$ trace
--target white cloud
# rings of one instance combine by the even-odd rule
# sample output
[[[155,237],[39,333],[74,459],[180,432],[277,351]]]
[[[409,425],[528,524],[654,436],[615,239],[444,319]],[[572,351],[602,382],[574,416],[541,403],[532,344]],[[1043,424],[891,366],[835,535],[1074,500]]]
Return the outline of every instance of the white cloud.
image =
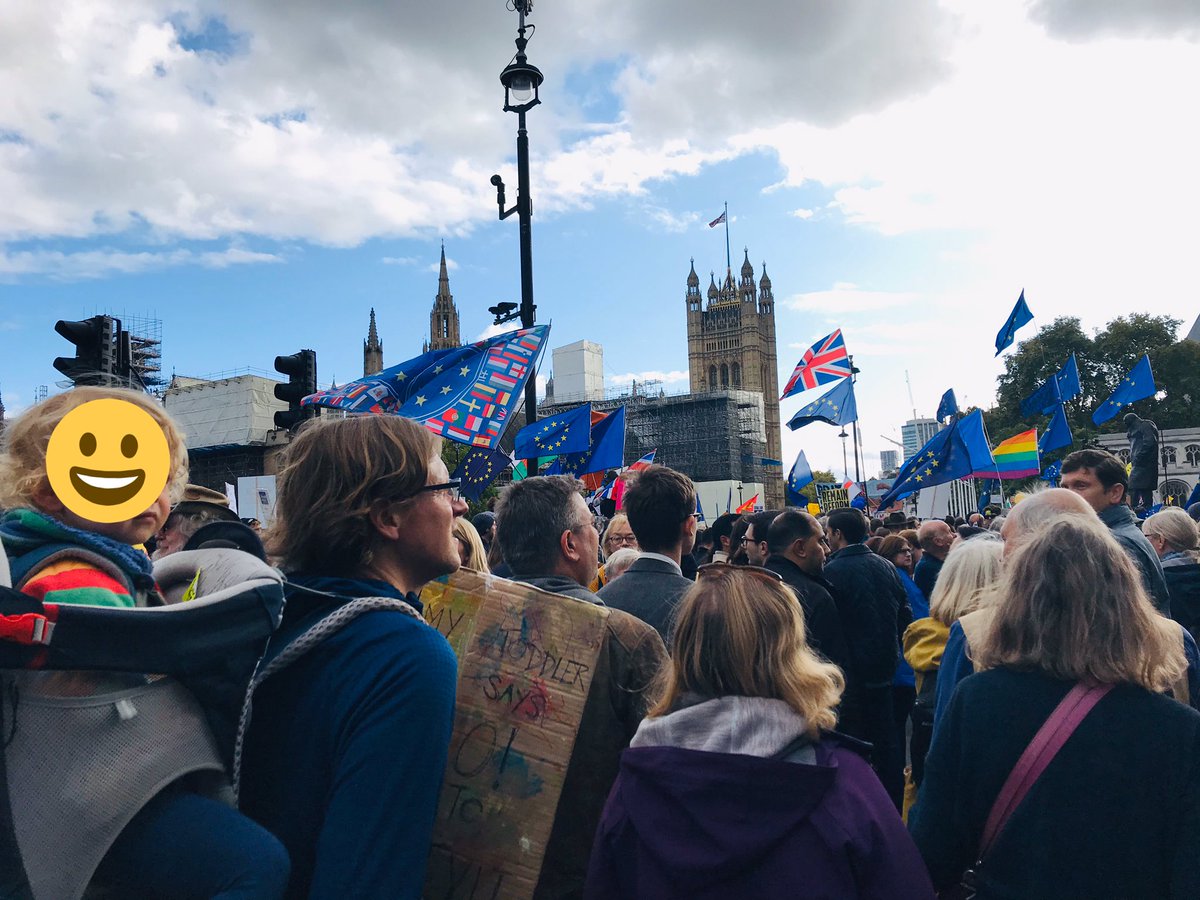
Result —
[[[791,212],[791,216],[804,220],[812,218],[814,214],[814,210],[805,208],[797,208]]]
[[[830,290],[802,293],[783,299],[783,305],[789,309],[837,317],[852,313],[873,313],[905,306],[918,301],[918,297],[912,292],[896,292],[863,290],[850,283],[837,283]]]
[[[1190,0],[1142,0],[1132,3],[1121,0],[1034,0],[1029,5],[1029,18],[1045,26],[1051,35],[1071,40],[1134,34],[1140,36],[1163,37],[1181,36],[1192,39],[1200,38],[1200,6]]]
[[[199,252],[183,249],[167,251],[140,251],[134,252],[103,249],[65,253],[60,251],[27,251],[5,252],[0,248],[0,280],[11,280],[23,276],[45,276],[64,281],[105,277],[110,275],[135,273],[188,265],[219,269],[240,265],[283,262],[283,257],[273,254],[249,251],[238,248],[228,248],[224,250]]]
[[[380,259],[381,263],[388,265],[410,266],[417,265],[422,261],[415,257],[395,257],[387,256]]]

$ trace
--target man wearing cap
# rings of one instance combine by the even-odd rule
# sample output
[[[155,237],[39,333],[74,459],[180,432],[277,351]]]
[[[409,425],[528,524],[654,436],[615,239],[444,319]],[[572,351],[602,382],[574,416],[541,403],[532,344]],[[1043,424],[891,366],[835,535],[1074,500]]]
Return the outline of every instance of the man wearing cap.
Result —
[[[152,558],[157,560],[182,550],[190,538],[202,527],[210,523],[222,521],[239,522],[237,515],[230,509],[228,498],[222,493],[197,485],[188,484],[185,489],[183,498],[172,510],[156,537],[156,548]]]

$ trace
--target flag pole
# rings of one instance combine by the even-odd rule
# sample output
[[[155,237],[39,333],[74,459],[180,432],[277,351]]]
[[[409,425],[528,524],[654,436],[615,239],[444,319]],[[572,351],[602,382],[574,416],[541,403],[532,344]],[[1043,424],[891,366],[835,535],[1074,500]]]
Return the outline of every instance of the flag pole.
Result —
[[[727,200],[724,204],[724,220],[726,236],[727,252],[727,274],[731,275],[731,258],[730,245],[729,228],[728,207]]]
[[[1003,510],[1005,506],[1005,499],[1004,486],[999,467],[993,455],[993,462],[995,466],[996,481],[998,483],[1001,495],[1001,509]],[[991,450],[991,439],[986,426],[986,422],[981,413],[980,420],[982,429],[989,448]]]

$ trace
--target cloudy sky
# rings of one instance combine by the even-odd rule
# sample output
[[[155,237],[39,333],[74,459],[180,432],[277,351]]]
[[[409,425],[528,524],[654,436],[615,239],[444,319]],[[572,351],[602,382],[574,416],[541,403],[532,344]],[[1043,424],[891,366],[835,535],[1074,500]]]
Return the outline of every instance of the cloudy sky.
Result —
[[[1200,5],[1191,0],[1040,0],[980,4],[961,0],[759,0],[739,5],[701,0],[537,0],[529,59],[544,71],[543,104],[528,115],[533,162],[535,296],[540,321],[553,321],[552,347],[585,338],[603,343],[609,387],[657,377],[668,392],[686,388],[685,280],[692,257],[703,281],[725,269],[724,234],[706,225],[729,202],[735,271],[746,247],[758,275],[764,260],[776,291],[781,385],[805,347],[840,326],[860,368],[859,408],[869,470],[913,409],[928,416],[948,386],[966,403],[988,405],[1002,362],[993,359],[993,338],[1022,288],[1036,317],[1024,337],[1060,315],[1078,315],[1090,329],[1133,310],[1196,320],[1200,190]],[[501,0],[437,3],[300,0],[0,0],[6,27],[0,33],[0,389],[10,411],[28,404],[38,384],[57,391],[52,359],[68,350],[52,323],[108,311],[162,319],[166,369],[195,376],[249,367],[269,371],[274,355],[315,348],[323,381],[359,376],[369,308],[376,309],[388,364],[417,355],[427,327],[442,239],[466,339],[489,327],[488,305],[520,298],[516,218],[499,223],[490,176],[500,172],[515,196],[515,116],[503,112],[498,74],[511,57],[517,17]],[[784,436],[785,466],[803,447],[814,466],[842,468],[837,429],[817,424]]]

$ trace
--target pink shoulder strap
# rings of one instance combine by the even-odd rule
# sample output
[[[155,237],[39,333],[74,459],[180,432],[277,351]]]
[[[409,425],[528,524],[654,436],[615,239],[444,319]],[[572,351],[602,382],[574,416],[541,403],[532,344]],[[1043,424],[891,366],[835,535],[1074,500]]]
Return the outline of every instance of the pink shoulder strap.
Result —
[[[1113,688],[1112,684],[1089,686],[1079,682],[1067,694],[1035,735],[1008,776],[991,810],[985,825],[978,859],[982,860],[1001,831],[1030,789],[1079,725],[1102,698]]]

